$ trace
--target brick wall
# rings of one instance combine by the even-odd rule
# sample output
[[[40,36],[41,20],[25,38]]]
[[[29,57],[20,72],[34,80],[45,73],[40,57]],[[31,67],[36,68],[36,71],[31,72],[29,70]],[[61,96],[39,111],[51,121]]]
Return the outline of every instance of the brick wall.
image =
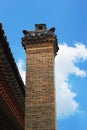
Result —
[[[31,45],[27,45],[26,50],[27,61],[26,68],[26,77],[25,102],[25,130],[56,130],[56,124],[55,107],[55,99],[54,74],[54,48],[52,43],[43,43],[39,44]]]

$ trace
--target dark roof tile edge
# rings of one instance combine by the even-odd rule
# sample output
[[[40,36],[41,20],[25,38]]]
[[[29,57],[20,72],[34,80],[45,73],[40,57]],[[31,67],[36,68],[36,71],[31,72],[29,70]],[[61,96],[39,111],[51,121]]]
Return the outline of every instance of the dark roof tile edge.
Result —
[[[9,44],[7,40],[7,37],[6,37],[1,21],[0,23],[0,43],[3,48],[6,55],[12,68],[17,81],[19,82],[17,83],[19,83],[22,90],[23,94],[25,94],[25,86],[22,79],[17,66],[14,58],[10,48]]]

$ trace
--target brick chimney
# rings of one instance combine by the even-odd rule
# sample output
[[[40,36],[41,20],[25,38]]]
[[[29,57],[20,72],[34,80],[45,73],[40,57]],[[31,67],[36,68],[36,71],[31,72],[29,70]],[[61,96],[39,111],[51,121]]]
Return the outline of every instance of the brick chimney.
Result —
[[[36,30],[32,31],[29,31],[23,30],[24,36],[22,39],[22,44],[26,52],[26,79],[25,98],[25,130],[56,130],[56,113],[55,94],[55,88],[54,69],[54,59],[56,54],[58,50],[57,38],[55,34],[54,33],[55,29],[54,27],[48,30],[47,31],[46,24],[36,24],[35,26]]]

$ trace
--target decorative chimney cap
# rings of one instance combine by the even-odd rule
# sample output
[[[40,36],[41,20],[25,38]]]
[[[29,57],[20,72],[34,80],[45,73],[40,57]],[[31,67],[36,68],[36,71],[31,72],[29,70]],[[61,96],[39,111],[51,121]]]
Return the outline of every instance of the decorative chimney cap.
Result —
[[[56,37],[55,33],[54,35],[55,29],[55,27],[50,28],[49,31],[46,27],[46,24],[35,24],[35,26],[36,30],[32,31],[23,30],[23,34],[25,35],[24,38],[26,37],[26,38],[30,39],[43,38],[49,36]]]
[[[24,47],[24,49],[26,49],[26,45],[32,44],[33,46],[33,44],[44,43],[46,42],[47,44],[52,43],[54,44],[55,55],[56,53],[57,52],[59,48],[57,42],[57,37],[54,32],[55,32],[55,27],[53,27],[49,29],[46,28],[46,24],[35,24],[35,29],[37,30],[31,31],[23,30],[24,37],[22,39],[22,44]]]
[[[37,30],[46,30],[47,28],[46,29],[46,24],[35,24],[36,31]]]

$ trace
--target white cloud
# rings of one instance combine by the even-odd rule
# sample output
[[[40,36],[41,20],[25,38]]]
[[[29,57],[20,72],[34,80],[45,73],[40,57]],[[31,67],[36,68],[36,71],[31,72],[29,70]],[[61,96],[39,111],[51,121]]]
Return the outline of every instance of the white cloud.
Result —
[[[24,82],[25,85],[25,79],[26,73],[24,69],[22,68],[24,68],[24,64],[23,60],[20,59],[17,64],[19,71]]]
[[[64,44],[60,44],[59,47],[60,48],[58,54],[55,59],[55,73],[56,87],[56,91],[57,107],[57,118],[63,118],[71,115],[77,112],[78,112],[79,108],[79,104],[80,103],[76,102],[75,98],[77,95],[76,93],[71,91],[71,86],[73,87],[75,87],[70,84],[69,83],[69,75],[72,74],[77,76],[84,77],[87,75],[87,72],[85,70],[81,70],[77,65],[76,67],[76,63],[78,63],[79,61],[79,63],[84,61],[87,60],[87,48],[81,43],[75,43],[75,45],[74,47],[68,46],[65,42]],[[21,60],[19,60],[17,64],[21,75],[23,79],[24,83],[25,81],[25,72],[23,68],[24,64],[25,63]]]
[[[59,118],[63,118],[71,115],[78,111],[79,105],[79,103],[75,101],[75,97],[78,95],[76,93],[71,91],[70,86],[71,88],[71,84],[69,84],[69,75],[72,74],[77,76],[84,77],[87,75],[87,72],[85,70],[81,70],[75,63],[77,63],[83,61],[87,59],[87,48],[81,43],[75,43],[75,47],[71,47],[69,46],[65,43],[60,45],[59,46],[60,50],[59,50],[58,54],[55,59],[55,71],[56,87],[56,93],[57,97],[56,95],[57,105],[57,115]],[[74,87],[73,85],[72,87]]]

